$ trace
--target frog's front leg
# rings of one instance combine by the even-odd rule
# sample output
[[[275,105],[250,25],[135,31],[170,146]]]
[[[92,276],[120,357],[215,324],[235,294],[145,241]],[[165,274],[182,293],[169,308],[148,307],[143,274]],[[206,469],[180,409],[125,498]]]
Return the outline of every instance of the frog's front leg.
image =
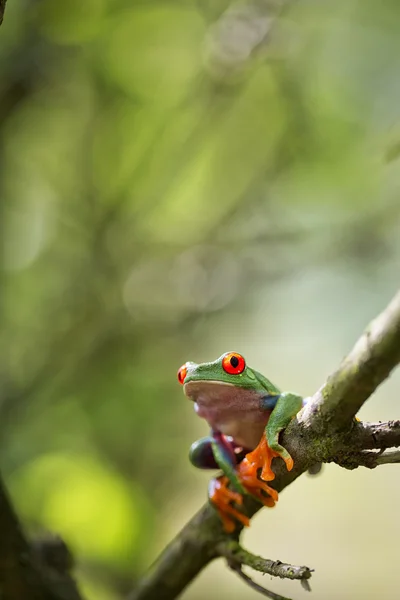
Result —
[[[288,472],[293,469],[293,459],[289,453],[279,442],[279,434],[288,426],[290,422],[301,409],[303,406],[303,398],[295,394],[289,392],[285,392],[281,394],[276,406],[272,413],[265,430],[265,435],[270,451],[269,459],[263,467],[260,477],[266,481],[270,481],[276,477],[271,468],[272,459],[275,457],[280,457],[285,461]]]
[[[303,405],[303,398],[297,395],[290,393],[282,393],[276,399],[275,404],[260,442],[256,448],[246,456],[239,466],[239,475],[242,482],[247,480],[251,486],[259,487],[260,478],[265,481],[271,481],[276,477],[271,467],[272,461],[274,457],[280,457],[284,460],[289,471],[293,468],[293,460],[289,453],[279,442],[279,435],[288,425],[292,419],[299,411]],[[277,494],[275,490],[276,497],[272,497],[277,501]]]

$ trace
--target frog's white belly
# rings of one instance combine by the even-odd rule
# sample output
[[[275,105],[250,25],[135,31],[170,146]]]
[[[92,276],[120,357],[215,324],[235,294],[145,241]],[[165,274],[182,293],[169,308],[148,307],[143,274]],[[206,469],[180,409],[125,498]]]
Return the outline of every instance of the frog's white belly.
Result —
[[[245,424],[233,421],[226,423],[221,423],[218,428],[223,434],[232,437],[236,444],[237,444],[248,449],[254,449],[258,444],[262,436],[266,422],[266,420],[262,422],[258,421],[257,423]]]
[[[270,414],[260,408],[260,401],[261,395],[253,390],[249,390],[223,383],[206,381],[185,383],[185,394],[195,402],[194,406],[196,413],[207,421],[211,428],[219,431],[225,435],[232,437],[235,443],[248,449],[253,449],[258,445]]]

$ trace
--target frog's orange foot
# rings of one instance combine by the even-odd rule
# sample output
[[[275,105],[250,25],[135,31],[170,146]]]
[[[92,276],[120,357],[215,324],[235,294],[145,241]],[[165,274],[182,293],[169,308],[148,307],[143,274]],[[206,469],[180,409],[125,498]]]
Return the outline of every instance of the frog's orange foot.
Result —
[[[252,496],[256,498],[265,506],[270,507],[274,507],[276,502],[278,499],[278,492],[259,479],[255,481],[252,479],[247,479],[246,477],[240,481],[246,489],[247,492]]]
[[[265,481],[271,481],[276,477],[271,467],[271,464],[274,457],[279,456],[279,454],[271,449],[268,444],[264,433],[260,442],[256,448],[246,456],[243,462],[246,461],[245,468],[247,474],[250,475],[258,476],[259,469],[261,469],[261,479]]]
[[[243,503],[243,498],[241,494],[232,490],[227,487],[229,482],[228,478],[225,476],[221,476],[210,481],[209,488],[209,499],[215,507],[222,521],[224,529],[227,533],[231,533],[236,529],[236,524],[232,517],[247,527],[250,525],[250,521],[248,517],[233,507],[230,502],[233,502],[241,506]]]
[[[293,459],[283,448],[281,453],[271,449],[268,444],[264,433],[258,446],[252,452],[248,453],[238,467],[238,472],[240,480],[243,485],[250,494],[256,497],[267,506],[273,506],[278,499],[278,493],[266,483],[275,479],[275,474],[271,467],[273,458],[280,457],[284,460],[288,471],[292,470],[293,466]]]
[[[265,481],[271,481],[276,477],[271,468],[271,463],[275,453],[269,447],[264,435],[256,449],[246,455],[246,456],[237,467],[239,478],[242,484],[250,494],[257,497],[264,504],[268,506],[273,506],[278,499],[278,495],[277,491],[269,486]],[[261,469],[261,480],[259,476]]]
[[[288,471],[291,471],[294,465],[294,461],[288,452],[282,447],[280,452],[271,449],[266,439],[265,434],[263,434],[261,441],[254,451],[246,455],[247,460],[252,463],[254,469],[262,468],[260,477],[265,481],[272,481],[275,477],[275,473],[273,472],[271,467],[273,458],[278,457],[282,458],[286,465]]]
[[[241,484],[243,485],[250,495],[257,497],[265,506],[274,506],[276,501],[278,500],[278,492],[267,484],[266,482],[261,480],[258,476],[259,466],[256,470],[254,467],[254,463],[251,462],[245,457],[238,467],[238,474]]]

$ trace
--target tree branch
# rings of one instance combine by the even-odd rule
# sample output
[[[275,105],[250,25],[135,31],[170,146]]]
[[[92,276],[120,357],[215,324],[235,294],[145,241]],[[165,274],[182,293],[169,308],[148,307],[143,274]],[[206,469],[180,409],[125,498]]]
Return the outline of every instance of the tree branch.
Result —
[[[272,483],[276,490],[281,491],[315,463],[335,461],[351,469],[361,465],[372,467],[382,464],[398,462],[399,452],[382,453],[364,451],[367,449],[385,449],[399,444],[400,432],[400,421],[380,424],[357,423],[352,419],[361,406],[390,373],[400,360],[400,292],[385,309],[371,324],[339,367],[328,379],[326,383],[309,401],[307,405],[292,422],[283,435],[283,444],[293,456],[295,465],[290,473],[286,471],[282,461],[274,461],[275,479]],[[159,598],[171,600],[177,597],[184,589],[210,561],[226,553],[227,544],[238,540],[242,528],[239,524],[234,534],[228,535],[222,530],[221,523],[211,505],[205,505],[166,548],[146,576],[130,596],[130,600],[151,600]],[[253,516],[261,507],[254,499],[246,497],[244,503],[248,515]],[[353,454],[353,463],[346,464]]]
[[[400,421],[390,421],[386,423],[368,423],[360,422],[353,427],[352,434],[345,439],[342,444],[339,453],[333,456],[328,460],[334,462],[343,467],[348,469],[352,469],[363,466],[371,469],[383,464],[397,463],[398,452],[384,452],[387,448],[400,447]],[[365,451],[372,449],[379,451],[371,452]]]
[[[364,422],[357,425],[350,440],[355,450],[366,449],[383,449],[400,446],[400,419],[387,422],[379,423],[368,423]]]
[[[319,429],[321,433],[327,430],[338,430],[348,427],[351,421],[366,400],[387,377],[400,360],[400,292],[398,292],[389,305],[368,327],[349,354],[314,397],[312,402],[303,411],[302,420],[312,419],[312,426],[314,430]]]

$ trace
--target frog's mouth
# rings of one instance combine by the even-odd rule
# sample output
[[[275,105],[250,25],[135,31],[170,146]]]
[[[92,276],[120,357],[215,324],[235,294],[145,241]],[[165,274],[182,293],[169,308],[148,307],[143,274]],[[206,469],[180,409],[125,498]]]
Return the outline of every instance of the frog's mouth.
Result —
[[[206,419],[210,416],[214,416],[224,413],[233,416],[246,410],[259,409],[259,403],[260,395],[255,391],[240,387],[230,383],[212,380],[191,380],[184,384],[184,392],[187,397],[194,402],[194,406],[196,413]]]
[[[232,388],[235,388],[234,384],[215,380],[191,380],[184,384],[183,388],[186,396],[195,403],[195,408],[196,412],[199,412],[199,405],[210,406],[214,406],[220,402],[228,401],[234,394]]]

